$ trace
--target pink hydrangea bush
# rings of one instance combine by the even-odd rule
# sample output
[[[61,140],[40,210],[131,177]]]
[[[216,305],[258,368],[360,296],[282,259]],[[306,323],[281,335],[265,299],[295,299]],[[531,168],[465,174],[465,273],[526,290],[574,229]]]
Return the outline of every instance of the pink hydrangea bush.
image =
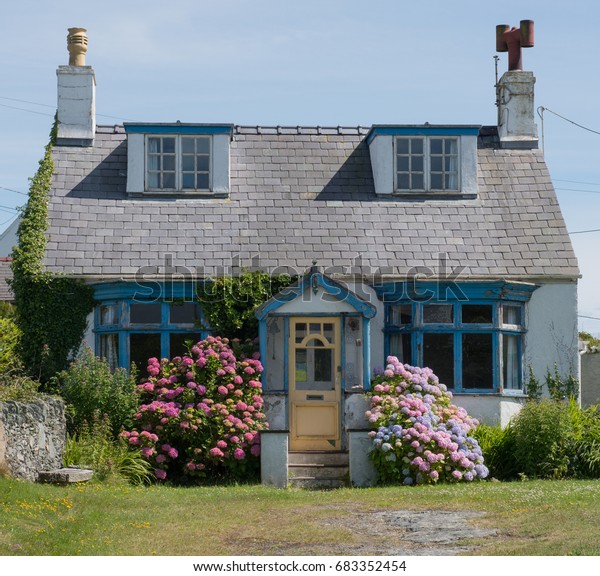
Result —
[[[160,480],[170,479],[177,481],[192,477],[241,479],[258,471],[260,448],[260,431],[266,428],[260,377],[263,369],[258,357],[237,359],[226,338],[210,337],[192,346],[189,355],[161,360],[149,358],[147,371],[150,377],[137,386],[137,391],[140,396],[140,407],[135,416],[137,427],[122,434],[128,443],[139,448],[142,455],[153,464],[155,476]]]
[[[484,464],[483,455],[476,439],[468,435],[478,424],[477,420],[470,417],[464,409],[452,404],[452,395],[429,368],[420,368],[401,363],[395,356],[388,356],[386,370],[374,379],[370,396],[371,408],[366,415],[373,430],[369,434],[373,442],[371,454],[382,482],[400,482],[407,485],[465,481],[469,482],[487,477],[489,472]]]

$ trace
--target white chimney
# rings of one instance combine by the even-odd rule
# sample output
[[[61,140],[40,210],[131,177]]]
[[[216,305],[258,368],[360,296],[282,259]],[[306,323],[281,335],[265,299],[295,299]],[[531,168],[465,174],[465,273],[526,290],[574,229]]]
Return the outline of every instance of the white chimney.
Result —
[[[538,147],[538,139],[537,126],[534,119],[534,90],[535,78],[532,72],[520,70],[510,70],[503,75],[498,84],[498,132],[502,148],[522,148],[529,149]]]
[[[57,144],[61,145],[82,146],[92,146],[94,138],[96,125],[95,114],[95,76],[92,66],[85,66],[85,55],[87,51],[87,37],[85,28],[68,28],[67,44],[70,56],[68,66],[59,66],[57,70],[58,88],[58,121]]]

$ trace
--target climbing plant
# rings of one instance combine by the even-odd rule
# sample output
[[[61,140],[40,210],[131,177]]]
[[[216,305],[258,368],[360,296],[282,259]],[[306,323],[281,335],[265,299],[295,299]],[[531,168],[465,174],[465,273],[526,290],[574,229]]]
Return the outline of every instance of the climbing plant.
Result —
[[[16,304],[16,322],[22,334],[17,350],[27,373],[45,382],[58,371],[66,367],[69,356],[79,348],[87,325],[87,316],[93,308],[93,290],[81,281],[53,274],[44,270],[43,259],[45,253],[49,195],[54,167],[52,149],[56,139],[56,119],[45,152],[35,176],[30,181],[29,198],[27,204],[21,211],[21,220],[18,231],[18,244],[13,250],[11,263],[13,278],[11,282]]]
[[[276,275],[270,275],[266,272],[254,271],[247,271],[236,277],[218,277],[209,282],[202,284],[198,290],[198,298],[202,306],[204,317],[206,322],[214,334],[232,339],[237,338],[243,340],[256,338],[258,334],[258,322],[254,314],[255,309],[274,295],[292,283],[294,279],[288,274]]]

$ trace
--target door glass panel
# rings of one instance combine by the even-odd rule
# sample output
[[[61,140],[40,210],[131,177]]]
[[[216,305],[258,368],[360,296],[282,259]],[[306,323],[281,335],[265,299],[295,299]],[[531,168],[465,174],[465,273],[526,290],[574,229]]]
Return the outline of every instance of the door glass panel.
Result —
[[[443,334],[425,333],[423,336],[423,361],[425,366],[431,368],[438,377],[441,383],[450,388],[454,388],[454,343],[453,334]]]
[[[295,368],[295,376],[296,386],[301,389],[306,384],[308,380],[307,365],[307,350],[303,349],[296,349]]]
[[[331,349],[319,349],[314,351],[314,379],[315,383],[327,383],[331,384],[333,368],[332,366],[333,362],[333,354]]]
[[[321,324],[313,323],[312,322],[309,326],[309,332],[312,334],[316,333],[320,334],[321,332]]]
[[[323,326],[323,333],[328,342],[332,344],[334,343],[334,325],[330,323],[325,323]]]
[[[188,355],[189,351],[186,342],[191,342],[192,345],[200,340],[200,336],[198,334],[184,333],[171,333],[169,336],[170,344],[169,357]]]
[[[295,339],[296,343],[301,343],[304,338],[306,335],[306,324],[304,323],[300,323],[296,324],[296,335]]]
[[[463,389],[493,389],[493,357],[492,334],[462,334],[462,354],[463,358],[462,367],[462,381]]]

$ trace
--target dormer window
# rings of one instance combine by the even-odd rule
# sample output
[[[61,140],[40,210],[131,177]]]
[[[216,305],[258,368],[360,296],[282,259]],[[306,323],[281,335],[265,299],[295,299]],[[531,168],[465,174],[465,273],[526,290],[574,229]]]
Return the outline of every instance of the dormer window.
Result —
[[[146,189],[151,190],[169,190],[210,191],[211,136],[148,136],[146,142]]]
[[[395,190],[401,192],[424,191],[443,191],[455,193],[459,191],[460,164],[459,159],[459,140],[455,137],[450,138],[438,137],[406,137],[402,136],[395,139],[396,170]]]
[[[420,196],[431,197],[447,196],[464,198],[477,195],[477,136],[479,132],[479,126],[409,126],[373,126],[367,138],[372,165],[375,190],[378,195],[394,195],[410,197]]]
[[[125,124],[128,142],[128,158],[127,191],[131,196],[151,195],[156,196],[225,196],[229,194],[229,146],[233,129],[232,125],[178,124]]]

